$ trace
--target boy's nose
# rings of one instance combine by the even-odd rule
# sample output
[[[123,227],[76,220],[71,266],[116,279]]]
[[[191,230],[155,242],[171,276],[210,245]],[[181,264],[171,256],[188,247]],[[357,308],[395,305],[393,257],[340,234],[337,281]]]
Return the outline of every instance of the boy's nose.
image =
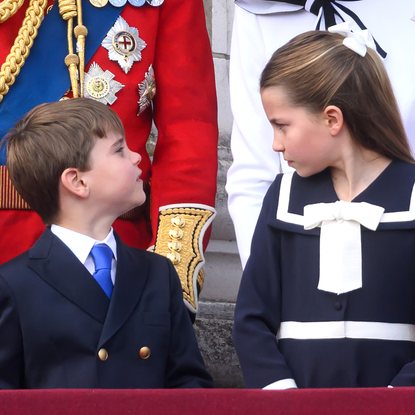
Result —
[[[137,165],[141,162],[142,158],[140,154],[136,152],[132,152],[134,151],[130,152],[132,153],[132,161],[134,165]]]

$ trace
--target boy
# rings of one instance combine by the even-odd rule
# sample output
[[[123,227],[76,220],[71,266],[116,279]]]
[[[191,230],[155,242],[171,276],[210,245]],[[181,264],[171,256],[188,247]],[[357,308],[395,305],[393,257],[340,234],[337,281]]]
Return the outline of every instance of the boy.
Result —
[[[31,249],[0,267],[0,389],[20,388],[174,388],[212,387],[212,381],[204,366],[189,317],[182,300],[181,286],[172,263],[163,257],[124,245],[110,227],[117,216],[145,202],[145,196],[138,166],[141,157],[126,146],[122,122],[113,111],[101,103],[85,98],[79,98],[40,105],[28,113],[7,136],[7,164],[13,184],[29,205],[37,212],[48,227]]]

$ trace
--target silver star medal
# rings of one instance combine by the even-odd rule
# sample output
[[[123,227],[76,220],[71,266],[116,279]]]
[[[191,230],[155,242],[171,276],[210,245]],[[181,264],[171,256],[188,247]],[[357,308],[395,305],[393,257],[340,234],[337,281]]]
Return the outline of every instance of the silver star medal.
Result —
[[[139,36],[138,30],[133,27],[129,27],[128,23],[120,16],[119,16],[113,27],[110,30],[102,42],[102,46],[108,50],[109,59],[113,61],[117,61],[125,73],[127,74],[131,68],[134,62],[138,62],[141,61],[141,52],[147,45]]]
[[[131,4],[136,7],[140,7],[147,3],[148,4],[154,7],[158,7],[164,3],[164,0],[128,0],[130,4]],[[112,5],[116,7],[120,7],[124,6],[127,2],[127,0],[109,0],[109,1]],[[97,0],[90,0],[90,2],[95,1]]]
[[[139,106],[139,110],[137,116],[138,116],[151,104],[154,97],[156,93],[156,87],[154,71],[151,64],[148,71],[145,75],[145,79],[138,85],[139,93],[140,98],[138,102]]]
[[[116,94],[125,86],[114,80],[114,75],[107,70],[104,72],[99,65],[93,62],[90,67],[89,71],[84,74],[84,96],[95,100],[107,105],[107,104],[111,105],[117,100]]]

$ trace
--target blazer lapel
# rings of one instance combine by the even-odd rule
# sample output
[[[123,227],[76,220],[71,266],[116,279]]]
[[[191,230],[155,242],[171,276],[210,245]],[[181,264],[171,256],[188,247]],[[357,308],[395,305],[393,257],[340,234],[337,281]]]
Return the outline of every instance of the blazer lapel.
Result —
[[[115,283],[107,317],[99,342],[99,346],[104,344],[125,322],[135,308],[141,296],[150,271],[150,264],[142,251],[129,247],[122,242],[118,235],[114,233],[117,241],[117,267]]]
[[[47,228],[35,244],[29,251],[28,267],[32,270],[64,296],[97,320],[104,324],[106,317],[110,301],[99,285],[85,267],[75,256],[65,244]]]

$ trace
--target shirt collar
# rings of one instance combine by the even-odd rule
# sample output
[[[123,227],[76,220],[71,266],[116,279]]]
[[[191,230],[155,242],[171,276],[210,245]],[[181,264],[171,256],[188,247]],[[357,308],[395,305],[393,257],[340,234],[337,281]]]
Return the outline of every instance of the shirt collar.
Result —
[[[83,264],[84,264],[93,246],[97,244],[107,244],[111,249],[116,260],[117,260],[117,245],[112,226],[107,236],[101,241],[95,239],[88,236],[54,224],[51,227],[51,232],[61,239],[79,260]]]

